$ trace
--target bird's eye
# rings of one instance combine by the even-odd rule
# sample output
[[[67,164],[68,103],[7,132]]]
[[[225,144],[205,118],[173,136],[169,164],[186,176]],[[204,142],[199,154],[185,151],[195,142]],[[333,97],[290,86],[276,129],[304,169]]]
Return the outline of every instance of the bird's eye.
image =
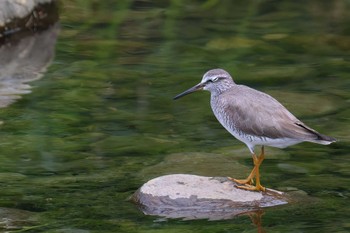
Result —
[[[219,77],[214,77],[212,80],[212,82],[214,82],[218,81]]]

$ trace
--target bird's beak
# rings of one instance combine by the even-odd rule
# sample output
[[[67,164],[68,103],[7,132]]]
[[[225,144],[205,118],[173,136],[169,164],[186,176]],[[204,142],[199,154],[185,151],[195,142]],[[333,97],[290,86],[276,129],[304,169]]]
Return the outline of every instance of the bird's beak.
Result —
[[[175,96],[173,99],[174,100],[178,99],[184,96],[194,92],[197,91],[202,90],[205,85],[204,83],[200,83],[191,88]]]

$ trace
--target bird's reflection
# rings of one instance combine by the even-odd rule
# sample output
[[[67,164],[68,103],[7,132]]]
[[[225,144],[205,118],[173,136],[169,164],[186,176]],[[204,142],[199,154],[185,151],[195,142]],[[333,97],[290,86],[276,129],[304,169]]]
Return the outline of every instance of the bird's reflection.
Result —
[[[266,233],[266,232],[262,225],[262,216],[263,216],[265,212],[261,209],[258,210],[249,212],[243,214],[241,215],[245,215],[249,216],[253,224],[256,226],[257,230],[258,233]]]

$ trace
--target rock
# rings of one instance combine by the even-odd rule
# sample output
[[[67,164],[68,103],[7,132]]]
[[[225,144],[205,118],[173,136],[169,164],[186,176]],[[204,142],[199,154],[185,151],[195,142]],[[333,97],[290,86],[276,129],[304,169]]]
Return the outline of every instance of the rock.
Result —
[[[3,26],[12,20],[18,18],[23,18],[31,13],[34,8],[39,4],[51,2],[53,0],[4,0],[0,1],[0,26]]]
[[[47,28],[58,20],[58,7],[57,1],[53,0],[0,0],[0,42],[2,43],[5,37],[11,35],[20,33],[21,34],[29,32],[34,31],[42,30]]]
[[[182,174],[174,174],[159,177],[151,180],[146,183],[132,195],[131,200],[136,203],[145,214],[150,215],[155,215],[170,218],[197,219],[206,219],[215,220],[232,218],[240,214],[258,210],[264,207],[269,207],[278,205],[287,204],[287,196],[281,192],[269,189],[265,192],[248,191],[236,187],[236,183],[229,180],[225,177],[210,177]]]

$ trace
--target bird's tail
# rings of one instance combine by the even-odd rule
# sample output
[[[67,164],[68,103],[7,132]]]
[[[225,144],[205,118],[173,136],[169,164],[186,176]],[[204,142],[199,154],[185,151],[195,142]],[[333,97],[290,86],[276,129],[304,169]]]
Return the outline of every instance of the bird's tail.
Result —
[[[314,142],[319,144],[328,145],[332,143],[338,141],[334,138],[326,135],[321,134],[317,132],[315,134],[317,135],[317,139],[312,142]]]
[[[314,130],[303,124],[297,124],[300,126],[305,129],[311,133],[315,136],[315,138],[308,140],[308,141],[320,144],[327,145],[331,144],[332,143],[338,141],[335,138],[322,134]]]

